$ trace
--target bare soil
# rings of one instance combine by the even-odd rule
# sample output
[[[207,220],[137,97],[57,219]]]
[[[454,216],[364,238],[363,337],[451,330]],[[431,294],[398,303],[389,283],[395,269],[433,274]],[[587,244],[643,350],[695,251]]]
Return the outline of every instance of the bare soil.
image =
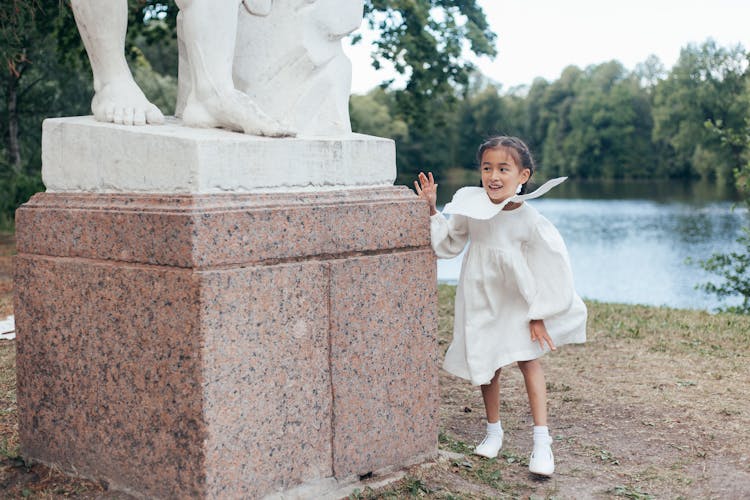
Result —
[[[750,498],[750,404],[750,378],[747,373],[750,354],[750,317],[746,316],[589,302],[588,343],[564,347],[543,359],[548,388],[550,423],[557,465],[555,476],[545,480],[528,473],[528,457],[532,444],[532,424],[522,377],[514,366],[503,371],[501,419],[506,432],[503,450],[497,459],[489,460],[471,455],[472,447],[483,438],[485,417],[480,392],[467,382],[441,372],[441,448],[465,454],[464,458],[439,462],[429,469],[415,467],[400,484],[373,492],[362,490],[361,498],[398,496],[418,489],[425,498],[700,498],[735,499]],[[453,287],[440,286],[440,341],[444,348],[449,344]]]
[[[403,480],[378,490],[362,487],[351,498],[631,498],[706,498],[729,499],[750,498],[750,378],[747,371],[750,358],[750,317],[640,306],[587,303],[590,313],[587,344],[565,347],[543,359],[547,380],[551,429],[558,470],[551,479],[542,479],[529,474],[527,458],[531,448],[531,420],[521,374],[514,366],[505,369],[502,381],[502,419],[506,434],[500,458],[489,460],[471,455],[471,450],[484,434],[484,413],[480,392],[467,382],[441,372],[440,447],[451,455],[434,463],[410,468]],[[40,465],[28,466],[19,455],[15,390],[15,341],[0,341],[0,498],[126,498],[97,483],[73,478]],[[15,253],[12,236],[0,234],[0,319],[12,313],[12,261]],[[444,350],[450,341],[454,287],[440,286],[440,344]]]

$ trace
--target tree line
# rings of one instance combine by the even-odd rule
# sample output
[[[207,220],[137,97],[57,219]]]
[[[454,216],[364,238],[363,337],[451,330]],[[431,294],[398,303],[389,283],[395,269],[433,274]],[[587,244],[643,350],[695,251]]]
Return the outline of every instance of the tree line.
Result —
[[[583,68],[568,66],[554,82],[539,78],[528,86],[506,90],[477,73],[451,96],[423,101],[419,114],[406,114],[399,106],[400,95],[409,91],[377,88],[365,95],[353,96],[351,102],[352,125],[356,131],[395,138],[400,181],[406,183],[420,170],[430,169],[441,177],[450,177],[456,170],[475,167],[475,149],[485,137],[498,134],[516,135],[528,142],[545,177],[565,175],[581,179],[608,179],[699,178],[732,183],[734,170],[745,163],[748,151],[746,135],[750,96],[749,55],[742,46],[722,47],[710,39],[700,44],[690,44],[683,48],[675,65],[669,70],[653,55],[630,71],[616,60]]]

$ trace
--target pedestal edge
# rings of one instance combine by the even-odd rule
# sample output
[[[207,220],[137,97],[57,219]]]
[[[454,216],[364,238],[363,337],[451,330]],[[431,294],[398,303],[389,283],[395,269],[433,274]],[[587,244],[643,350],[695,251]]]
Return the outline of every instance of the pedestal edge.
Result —
[[[349,134],[332,137],[296,137],[272,138],[255,136],[219,129],[207,129],[184,126],[179,119],[168,117],[163,125],[128,126],[99,122],[90,116],[46,119],[43,123],[42,146],[42,178],[49,192],[74,192],[213,193],[287,189],[335,189],[339,187],[393,184],[396,176],[395,143],[390,139],[358,134]]]
[[[430,243],[427,205],[404,186],[309,193],[297,193],[157,195],[134,194],[58,193],[38,193],[16,211],[16,245],[19,253],[59,257],[69,257],[201,269],[313,258],[329,259],[354,254],[427,247]]]

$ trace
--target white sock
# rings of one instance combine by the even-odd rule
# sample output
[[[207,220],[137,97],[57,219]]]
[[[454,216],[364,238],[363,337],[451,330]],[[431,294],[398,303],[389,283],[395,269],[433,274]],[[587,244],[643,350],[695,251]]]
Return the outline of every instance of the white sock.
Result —
[[[539,442],[550,443],[552,440],[547,426],[533,426],[533,438],[535,443]]]
[[[504,433],[503,432],[502,426],[500,421],[499,421],[495,423],[493,423],[487,422],[487,434],[489,435],[493,435],[498,436]]]

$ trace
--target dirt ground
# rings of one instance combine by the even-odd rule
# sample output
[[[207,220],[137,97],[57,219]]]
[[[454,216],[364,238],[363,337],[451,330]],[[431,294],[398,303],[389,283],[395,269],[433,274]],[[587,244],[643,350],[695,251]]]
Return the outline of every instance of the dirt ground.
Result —
[[[558,470],[550,480],[531,476],[526,465],[531,446],[531,421],[522,378],[515,366],[505,370],[502,380],[502,419],[506,434],[502,455],[493,461],[470,455],[473,447],[483,436],[484,416],[480,392],[466,382],[441,372],[440,448],[452,454],[434,464],[412,467],[403,480],[377,491],[363,486],[350,498],[631,498],[701,498],[731,499],[750,498],[750,420],[748,363],[750,359],[750,317],[659,308],[591,303],[587,344],[565,347],[543,359],[549,395],[550,426]],[[105,485],[74,479],[39,465],[28,467],[18,455],[15,395],[15,341],[0,341],[0,498],[127,498],[107,490]],[[0,319],[12,313],[12,236],[0,234]],[[453,287],[440,286],[440,345],[447,349],[452,322]]]
[[[565,347],[543,359],[547,380],[551,432],[555,440],[556,472],[552,479],[540,479],[527,472],[528,458],[532,443],[530,415],[522,378],[515,366],[503,372],[501,416],[506,433],[501,457],[490,461],[469,455],[473,446],[483,437],[484,423],[483,405],[479,391],[460,379],[441,373],[441,448],[467,454],[465,460],[445,461],[428,470],[415,469],[398,487],[373,492],[374,497],[417,489],[430,498],[658,498],[735,499],[750,498],[750,439],[747,430],[750,425],[750,378],[747,373],[750,354],[750,317],[634,306],[588,303],[590,313],[587,344]],[[441,286],[440,342],[446,348],[450,338],[451,306],[454,289]]]

